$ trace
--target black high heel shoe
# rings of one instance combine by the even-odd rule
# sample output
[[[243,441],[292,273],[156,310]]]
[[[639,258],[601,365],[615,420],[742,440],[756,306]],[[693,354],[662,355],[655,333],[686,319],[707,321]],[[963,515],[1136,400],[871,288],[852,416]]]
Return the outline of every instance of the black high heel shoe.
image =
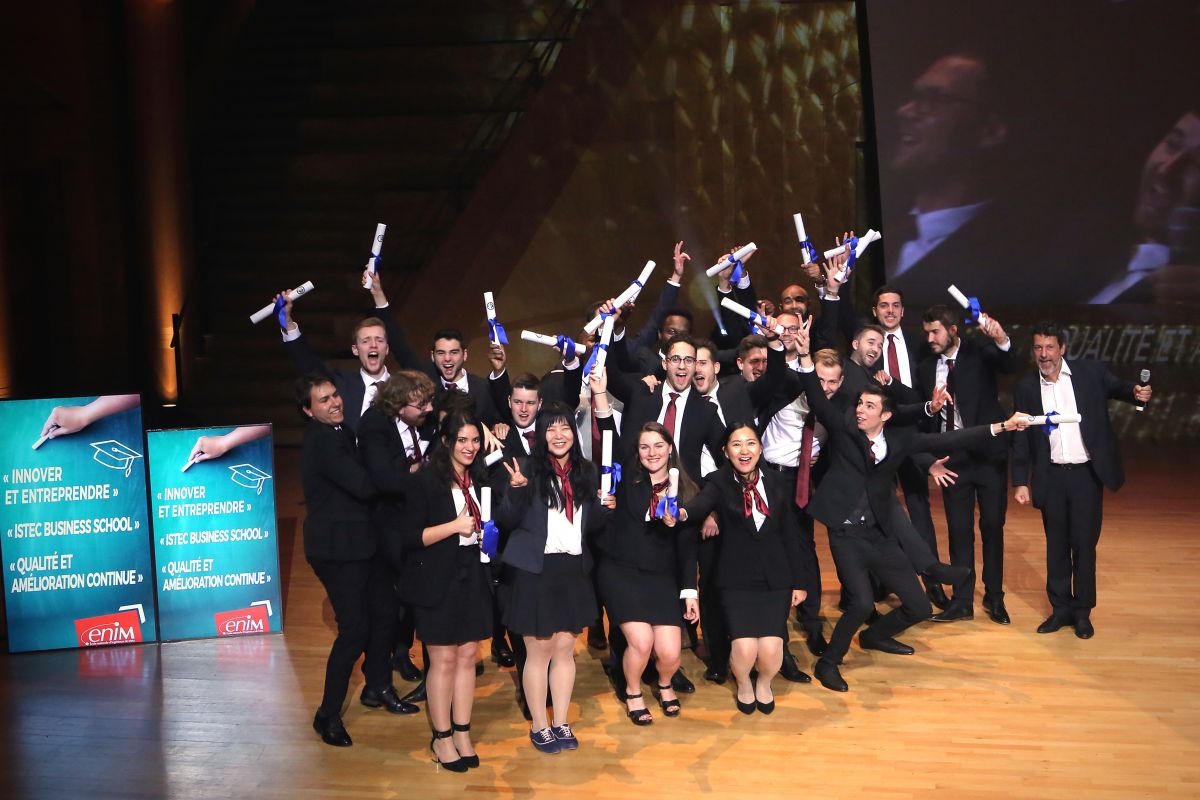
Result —
[[[653,718],[651,713],[648,708],[629,710],[627,707],[626,711],[627,715],[633,724],[640,726],[647,726],[653,723]],[[621,693],[621,700],[624,701],[643,697],[642,691],[635,694]]]
[[[747,703],[744,703],[738,699],[735,693],[735,701],[737,709],[742,713],[748,715],[753,714],[758,706],[755,700]]]
[[[467,772],[468,766],[463,758],[448,762],[441,761],[434,750],[434,742],[439,739],[448,739],[453,735],[451,730],[442,731],[434,730],[430,745],[430,749],[434,756],[433,761],[449,771],[459,773]]]
[[[665,715],[669,717],[679,717],[681,709],[681,703],[679,699],[663,700],[660,693],[664,690],[672,689],[674,688],[670,683],[666,685],[656,684],[659,691],[659,703]]]
[[[478,755],[474,754],[475,755],[460,756],[460,760],[465,764],[467,768],[476,768],[480,766],[480,761]],[[470,724],[461,724],[452,722],[452,732],[470,732]]]

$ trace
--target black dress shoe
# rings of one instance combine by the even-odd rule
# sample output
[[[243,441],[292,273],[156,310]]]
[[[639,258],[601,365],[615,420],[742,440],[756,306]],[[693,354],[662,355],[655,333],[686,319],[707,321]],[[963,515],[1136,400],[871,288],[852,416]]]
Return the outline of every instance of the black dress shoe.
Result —
[[[475,663],[475,673],[476,677],[482,676],[484,672],[484,664],[482,658]]]
[[[970,568],[963,566],[953,566],[949,564],[938,562],[934,566],[927,570],[926,575],[931,578],[939,584],[950,585],[955,585],[966,579],[970,576]]]
[[[1037,628],[1037,633],[1042,634],[1046,634],[1055,632],[1068,625],[1072,624],[1072,620],[1070,617],[1054,612]]]
[[[426,701],[427,698],[426,685],[424,680],[419,685],[400,700],[405,703],[418,703]]]
[[[419,712],[420,708],[414,704],[400,699],[394,687],[389,686],[382,690],[378,690],[367,687],[364,688],[360,696],[360,702],[365,706],[373,708],[384,707],[388,712],[396,714],[414,714]]]
[[[696,691],[695,685],[686,675],[680,666],[672,676],[670,682],[672,687],[676,693],[683,693],[690,694]]]
[[[880,620],[882,616],[877,609],[872,609],[872,610],[864,622],[865,625],[871,625]]]
[[[823,661],[818,661],[813,673],[817,679],[825,688],[839,692],[847,692],[849,687],[841,675],[839,670],[836,666]]]
[[[422,676],[421,670],[412,662],[411,658],[407,652],[397,652],[393,658],[393,667],[400,675],[403,680],[407,682],[415,682],[421,680]]]
[[[950,603],[950,601],[941,585],[930,580],[927,585],[926,592],[927,597],[932,604],[940,609],[946,609]]]
[[[828,646],[828,640],[824,637],[822,629],[818,628],[816,629],[808,629],[806,632],[806,645],[810,653],[818,657],[823,655]]]
[[[1005,607],[1003,600],[994,601],[985,596],[983,600],[983,606],[990,619],[997,624],[1006,625],[1010,624],[1011,620]]]
[[[756,700],[755,703],[757,710],[765,715],[771,714],[775,709],[776,705],[774,700],[764,703]]]
[[[714,683],[723,685],[726,681],[728,676],[727,671],[719,669],[718,667],[710,666],[706,671],[704,675],[704,680]]]
[[[1081,616],[1076,618],[1074,625],[1075,635],[1081,639],[1089,639],[1093,637],[1095,632],[1088,616]]]
[[[968,606],[958,605],[951,602],[945,610],[931,616],[930,620],[936,622],[950,622],[962,620],[969,620],[973,619],[973,608]]]
[[[313,728],[320,734],[323,741],[331,746],[344,747],[351,747],[353,743],[341,720],[340,716],[333,715],[327,716],[318,711],[314,717]]]
[[[780,674],[785,680],[796,683],[811,683],[811,677],[799,669],[794,657],[785,647],[779,675]]]
[[[738,699],[735,693],[735,703],[738,710],[745,715],[753,714],[757,707],[757,701],[753,701],[746,703],[744,703]]]
[[[491,659],[499,666],[503,668],[510,668],[515,666],[515,657],[506,640],[501,638],[493,640],[491,648]]]
[[[602,625],[598,626],[588,626],[587,644],[589,648],[600,650],[607,649],[608,645],[604,630]]]
[[[913,655],[915,652],[914,648],[895,639],[890,637],[865,637],[860,634],[859,641],[860,645],[863,649],[876,650],[889,654],[900,655]]]

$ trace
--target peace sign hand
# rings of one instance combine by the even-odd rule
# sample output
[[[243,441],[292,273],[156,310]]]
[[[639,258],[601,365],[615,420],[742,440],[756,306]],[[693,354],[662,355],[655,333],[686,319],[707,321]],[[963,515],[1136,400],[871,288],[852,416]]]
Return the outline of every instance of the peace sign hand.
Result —
[[[505,462],[501,462],[510,475],[509,487],[513,488],[520,488],[528,485],[528,479],[521,472],[518,460],[515,456],[512,461],[512,466]]]

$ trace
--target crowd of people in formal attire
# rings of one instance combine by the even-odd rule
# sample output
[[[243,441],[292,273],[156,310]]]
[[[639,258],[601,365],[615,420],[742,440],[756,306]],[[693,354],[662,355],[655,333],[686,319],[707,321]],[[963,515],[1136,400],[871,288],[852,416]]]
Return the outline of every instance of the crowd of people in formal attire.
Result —
[[[841,281],[844,255],[805,266],[819,301],[798,283],[785,287],[778,302],[758,297],[745,262],[718,273],[717,292],[761,313],[756,324],[725,311],[709,339],[699,338],[678,297],[689,259],[680,242],[659,301],[640,330],[625,329],[633,307],[598,301],[585,314],[614,319],[605,366],[589,367],[569,336],[560,337],[561,364],[545,375],[511,374],[505,344],[491,340],[486,377],[467,372],[466,337],[453,327],[434,332],[428,358],[417,355],[395,319],[379,280],[364,280],[376,308],[353,332],[358,370],[329,369],[307,343],[282,293],[282,340],[299,373],[296,402],[308,421],[302,452],[305,555],[328,595],[338,626],[313,727],[329,745],[352,745],[341,718],[355,664],[363,656],[362,704],[408,715],[427,702],[433,758],[451,772],[479,766],[470,727],[482,640],[498,665],[516,668],[516,703],[530,724],[531,747],[550,755],[580,747],[569,716],[578,636],[586,629],[588,644],[609,651],[604,670],[633,726],[679,715],[694,684],[679,667],[685,646],[704,658],[708,683],[733,683],[735,708],[745,715],[774,712],[773,678],[810,683],[787,646],[793,614],[822,687],[842,693],[850,689],[841,671],[856,633],[860,647],[900,656],[915,652],[897,636],[924,620],[947,623],[974,618],[976,514],[982,545],[982,608],[994,624],[1011,624],[1004,600],[1004,529],[1010,479],[1015,501],[1040,508],[1046,532],[1048,614],[1039,633],[1070,627],[1079,638],[1091,638],[1103,489],[1118,490],[1124,478],[1106,401],[1146,402],[1151,388],[1116,378],[1103,364],[1066,358],[1067,334],[1051,322],[1030,331],[1036,370],[1015,383],[1013,412],[1002,407],[997,376],[1018,371],[1012,340],[999,321],[985,316],[968,324],[959,309],[933,305],[910,327],[901,290],[884,284],[874,291],[868,316],[860,317]],[[841,588],[835,625],[826,625],[814,522],[822,522]],[[930,509],[930,480],[942,489],[950,563],[941,562]],[[1080,414],[1079,423],[1033,425],[1030,415]],[[419,686],[402,698],[393,684],[393,670]],[[422,668],[411,658],[419,639]]]

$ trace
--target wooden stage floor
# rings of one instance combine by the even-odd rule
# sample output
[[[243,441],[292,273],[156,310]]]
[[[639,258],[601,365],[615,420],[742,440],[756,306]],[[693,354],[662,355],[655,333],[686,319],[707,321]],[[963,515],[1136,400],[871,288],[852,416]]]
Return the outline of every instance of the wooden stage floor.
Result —
[[[491,665],[479,680],[473,729],[483,766],[462,776],[434,770],[425,716],[397,717],[358,705],[359,674],[344,718],[356,745],[345,751],[324,746],[310,727],[332,630],[331,611],[294,538],[300,507],[292,450],[278,455],[286,634],[273,636],[0,657],[0,798],[398,798],[502,795],[607,798],[733,797],[876,798],[1124,798],[1200,796],[1200,635],[1192,616],[1200,606],[1200,492],[1196,487],[1200,457],[1182,450],[1127,452],[1129,481],[1122,493],[1107,496],[1094,639],[1081,642],[1068,630],[1040,636],[1034,630],[1046,614],[1043,537],[1037,512],[1010,504],[1005,574],[1012,627],[998,627],[981,614],[969,622],[920,625],[904,636],[918,651],[908,659],[853,648],[843,671],[852,689],[847,695],[777,680],[778,711],[744,718],[733,707],[732,688],[704,684],[700,662],[685,652],[684,666],[699,688],[684,700],[683,717],[635,729],[608,688],[595,654],[580,642],[573,725],[583,744],[579,751],[547,757],[532,750],[513,698],[512,673]],[[821,533],[826,613],[835,618],[836,582]],[[812,662],[801,640],[790,645],[806,672]],[[938,517],[939,539],[945,556],[944,526]]]

